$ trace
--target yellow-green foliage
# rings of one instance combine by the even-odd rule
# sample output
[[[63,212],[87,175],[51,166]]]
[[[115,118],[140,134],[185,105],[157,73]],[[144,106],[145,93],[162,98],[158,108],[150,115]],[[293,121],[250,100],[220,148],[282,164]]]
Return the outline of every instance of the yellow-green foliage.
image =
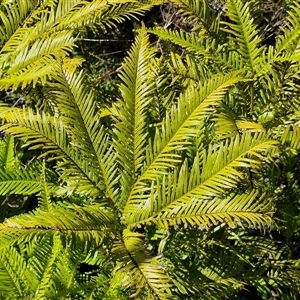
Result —
[[[192,31],[140,27],[120,71],[120,96],[111,107],[103,109],[86,83],[85,74],[76,69],[82,60],[69,57],[82,28],[93,25],[109,27],[125,18],[138,15],[159,1],[78,1],[33,1],[13,0],[3,2],[0,7],[1,24],[0,89],[14,89],[43,84],[49,110],[42,111],[28,107],[12,107],[3,103],[0,108],[1,130],[7,136],[0,145],[0,194],[38,195],[38,206],[33,211],[6,219],[0,225],[0,294],[3,299],[109,299],[114,295],[118,299],[223,299],[251,285],[265,300],[275,293],[282,299],[296,299],[299,289],[299,261],[291,259],[287,250],[262,233],[277,228],[275,217],[276,205],[272,193],[257,183],[260,173],[278,158],[282,147],[299,147],[299,103],[297,82],[299,70],[299,4],[294,5],[281,36],[277,37],[276,46],[264,46],[247,3],[241,0],[228,0],[224,9],[227,18],[225,23],[206,0],[173,1],[188,24],[193,24]],[[15,157],[13,137],[22,142],[23,146],[38,153],[38,164],[25,168]],[[149,33],[176,45],[173,52],[158,54],[159,49],[150,42]],[[79,272],[83,263],[96,267],[96,271]],[[186,49],[180,57],[175,50]]]

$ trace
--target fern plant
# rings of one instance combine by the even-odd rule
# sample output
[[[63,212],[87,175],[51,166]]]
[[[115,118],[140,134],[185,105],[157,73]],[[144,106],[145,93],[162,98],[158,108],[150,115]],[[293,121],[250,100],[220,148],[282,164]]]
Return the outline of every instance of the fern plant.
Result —
[[[296,42],[295,14],[291,13],[287,28],[275,48],[261,45],[257,28],[251,18],[248,6],[241,1],[227,1],[226,11],[228,18],[222,21],[220,16],[215,23],[208,27],[212,8],[205,1],[173,1],[181,6],[181,12],[196,25],[193,32],[173,31],[160,28],[148,30],[143,26],[138,30],[135,41],[124,62],[120,74],[120,99],[109,108],[99,108],[85,81],[85,73],[76,72],[71,60],[59,52],[51,55],[51,80],[45,80],[45,97],[48,109],[43,111],[27,107],[19,108],[1,104],[0,115],[2,132],[21,141],[26,149],[40,152],[39,166],[33,171],[22,168],[12,175],[10,161],[15,161],[11,137],[5,138],[0,182],[1,194],[34,194],[38,199],[38,206],[30,212],[8,218],[0,224],[0,256],[1,296],[5,299],[148,299],[222,299],[246,292],[251,286],[264,300],[278,294],[281,299],[296,299],[299,292],[299,261],[292,258],[289,249],[268,236],[277,226],[274,216],[276,209],[275,195],[259,183],[260,174],[270,168],[279,157],[282,146],[298,146],[297,111],[292,107],[293,119],[279,115],[264,123],[264,116],[278,104],[264,103],[269,99],[261,92],[269,83],[270,89],[266,93],[277,88],[276,83],[271,87],[273,73],[279,79],[282,74],[275,67],[297,59],[297,46],[286,46],[287,40]],[[157,34],[161,39],[168,39],[190,52],[185,57],[172,52],[159,57],[156,49],[149,41],[149,32]],[[23,80],[24,86],[35,81],[28,73],[29,81]],[[99,1],[83,3],[90,7]],[[67,24],[71,20],[66,17],[62,24]],[[294,64],[290,72],[298,69]]]

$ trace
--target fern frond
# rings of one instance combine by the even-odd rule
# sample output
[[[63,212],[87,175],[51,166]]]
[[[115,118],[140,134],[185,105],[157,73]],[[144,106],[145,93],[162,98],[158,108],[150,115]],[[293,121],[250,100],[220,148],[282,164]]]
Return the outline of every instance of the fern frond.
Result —
[[[102,0],[96,0],[91,3],[77,0],[59,1],[60,2],[48,1],[43,3],[29,1],[27,5],[20,1],[14,0],[14,3],[4,5],[4,10],[13,9],[4,19],[5,23],[3,29],[0,25],[0,33],[8,38],[5,42],[0,52],[0,89],[6,89],[11,88],[15,89],[20,86],[23,88],[30,84],[34,86],[40,81],[44,84],[54,71],[50,65],[55,64],[56,56],[66,56],[75,46],[75,41],[79,38],[74,36],[75,29],[85,28],[92,25],[112,27],[116,22],[124,21],[126,18],[138,16],[153,6],[162,3],[159,0],[147,1],[147,3],[141,3],[137,1],[125,1],[123,0],[107,2]],[[20,26],[16,21],[15,16],[20,20],[23,19]],[[9,26],[9,34],[3,34]]]
[[[34,8],[37,3],[37,0],[30,0],[26,1],[18,0],[12,0],[5,3],[2,2],[0,6],[0,18],[3,24],[0,28],[0,41],[2,42],[8,40],[18,28],[22,23],[24,19]]]
[[[66,149],[68,140],[67,133],[61,121],[51,116],[44,114],[34,113],[32,109],[6,108],[0,112],[0,117],[6,122],[1,126],[1,130],[5,132],[26,141],[26,146],[30,146],[31,149],[35,149],[40,148],[45,149],[47,154],[61,155],[60,149]]]
[[[57,260],[61,254],[61,250],[62,246],[61,240],[58,234],[53,234],[52,241],[50,249],[45,248],[43,249],[44,255],[47,259],[41,257],[41,260],[35,259],[36,266],[34,268],[37,273],[38,280],[38,284],[36,288],[35,297],[38,299],[42,299],[49,295],[54,294],[55,288],[53,280],[55,278],[53,275]],[[31,265],[33,265],[33,260],[31,260]]]
[[[170,115],[168,113],[161,128],[157,128],[153,143],[149,143],[147,150],[146,163],[142,170],[142,174],[137,179],[132,189],[124,210],[124,215],[134,213],[136,209],[135,205],[139,206],[139,200],[142,194],[149,188],[144,185],[147,180],[155,180],[159,174],[163,174],[167,168],[174,167],[179,160],[179,155],[176,151],[184,151],[190,143],[189,140],[196,137],[198,132],[198,128],[201,123],[203,118],[210,114],[222,99],[230,86],[239,80],[238,78],[231,74],[226,76],[222,75],[215,76],[211,79],[206,81],[204,85],[200,85],[197,90],[193,87],[187,89],[178,100],[178,104],[172,107]]]
[[[266,199],[261,198],[257,198],[258,193],[256,192],[245,193],[241,195],[231,195],[224,199],[202,200],[193,199],[193,203],[189,203],[185,205],[175,206],[171,209],[171,206],[159,213],[152,221],[153,222],[161,226],[166,226],[184,223],[183,224],[195,225],[199,227],[208,229],[211,226],[215,226],[219,224],[226,224],[231,227],[241,226],[245,226],[252,228],[265,228],[275,226],[272,217],[274,212],[273,208]]]
[[[26,167],[22,166],[18,160],[15,156],[15,147],[14,138],[11,136],[6,136],[0,143],[0,195],[7,195],[11,194],[28,195],[38,193],[42,189],[42,185],[39,181],[40,173],[40,167],[37,163]]]
[[[116,157],[110,149],[111,147],[110,137],[108,136],[107,131],[101,124],[99,119],[98,112],[92,93],[88,91],[88,86],[84,83],[85,78],[82,73],[78,75],[72,73],[66,68],[63,59],[55,67],[56,71],[53,78],[57,81],[47,88],[52,95],[53,102],[61,118],[65,128],[70,132],[70,137],[72,141],[73,148],[81,152],[82,157],[89,162],[90,167],[97,177],[98,186],[106,192],[108,198],[116,202],[116,190],[115,185],[118,179],[116,164]],[[66,174],[62,174],[62,178],[68,178],[69,170]]]
[[[41,179],[40,178],[41,186],[41,191],[39,194],[39,208],[42,210],[48,211],[52,210],[53,206],[52,208],[51,196],[51,192],[52,194],[57,188],[49,185],[46,178],[46,170],[45,161],[44,161],[42,166]]]
[[[0,79],[0,89],[7,89],[11,86],[14,90],[20,86],[23,88],[32,83],[34,87],[40,79],[44,84],[53,71],[52,64],[55,64],[55,56],[66,56],[69,51],[74,47],[75,39],[71,33],[60,33],[50,39],[48,37],[44,40],[39,40],[34,44],[22,49],[18,54],[12,58],[11,55],[4,54],[0,58],[2,62],[4,60],[7,65],[9,65],[9,69],[5,71],[5,76]],[[12,59],[14,63],[9,63],[8,56]]]
[[[249,132],[261,132],[265,131],[264,127],[260,124],[246,119],[239,119],[234,115],[224,111],[221,113],[215,114],[213,118],[214,123],[215,121],[216,129],[216,136],[220,139],[224,139],[230,137],[236,136],[236,134],[244,132],[244,131]]]
[[[1,289],[0,294],[7,296],[11,299],[23,298],[30,290],[34,288],[35,278],[35,274],[31,274],[30,270],[27,267],[26,261],[22,255],[13,247],[8,247],[10,248],[1,249],[0,254],[0,280],[3,285]]]
[[[168,299],[172,298],[171,289],[172,285],[169,277],[166,273],[162,265],[157,262],[157,258],[150,256],[143,242],[141,234],[132,232],[126,229],[124,230],[122,240],[118,241],[114,244],[113,253],[118,262],[116,272],[121,272],[126,275],[122,284],[128,289],[134,288],[134,293],[131,294],[131,297],[138,297],[140,294],[148,299]],[[146,294],[143,289],[146,287]]]
[[[283,55],[288,57],[295,54],[295,52],[299,54],[300,31],[300,4],[293,0],[291,7],[288,12],[289,16],[285,21],[285,25],[283,29],[283,34],[278,37],[276,41],[275,53],[274,54],[274,59],[279,58]]]
[[[84,159],[78,152],[76,148],[74,149],[70,144],[69,136],[63,123],[60,119],[44,114],[34,114],[31,109],[23,109],[14,108],[10,109],[5,109],[0,113],[0,117],[6,120],[6,123],[0,127],[0,129],[8,133],[25,141],[25,146],[29,146],[29,149],[41,149],[46,151],[42,156],[50,156],[51,159],[59,159],[63,161],[58,165],[58,169],[68,166],[62,176],[64,180],[69,175],[71,175],[70,182],[74,188],[78,188],[78,191],[84,192],[90,195],[97,195],[102,194],[103,187],[102,187],[98,177],[89,166],[89,161]]]
[[[193,83],[203,82],[213,76],[212,72],[209,68],[206,63],[202,63],[195,60],[187,54],[183,60],[180,55],[171,53],[170,58],[171,60],[169,68],[171,73],[176,77],[172,81],[172,83],[176,82],[177,78],[183,80],[183,86],[186,87]]]
[[[102,239],[108,234],[107,229],[114,226],[114,218],[112,214],[101,205],[93,205],[81,207],[69,204],[53,204],[53,209],[49,211],[38,209],[30,213],[16,216],[5,220],[0,226],[0,235],[3,242],[0,246],[1,249],[14,243],[20,241],[29,241],[38,237],[59,235],[64,243],[69,240],[73,243],[80,242],[82,239],[91,244],[97,245],[101,243]]]
[[[249,4],[244,2],[240,0],[228,0],[227,3],[227,9],[226,11],[228,16],[232,21],[234,23],[224,23],[229,27],[224,29],[224,30],[232,35],[231,39],[233,44],[232,46],[233,50],[238,52],[242,61],[244,62],[244,66],[248,66],[252,74],[255,74],[257,69],[261,68],[261,53],[263,49],[260,45],[261,40],[258,35],[258,32],[249,11]]]
[[[209,6],[210,3],[206,0],[171,0],[171,2],[179,6],[179,13],[180,13],[189,20],[198,24],[193,28],[193,31],[201,31],[203,34],[203,30],[213,37],[217,37],[219,33],[220,15],[215,13],[215,11],[211,10]]]
[[[18,244],[21,253],[26,259],[26,266],[31,275],[31,286],[26,292],[27,297],[24,296],[24,299],[57,298],[68,296],[73,287],[74,294],[78,290],[80,290],[80,286],[76,278],[76,270],[81,262],[88,253],[83,249],[84,245],[80,245],[76,248],[73,248],[68,245],[63,245],[58,234],[54,234],[54,236],[45,236],[38,240],[33,240],[24,244]]]
[[[200,160],[199,155],[195,157],[194,163],[189,174],[187,162],[182,166],[180,172],[170,175],[161,182],[159,181],[156,186],[157,192],[153,192],[149,195],[132,198],[131,202],[128,202],[127,210],[130,214],[127,220],[129,224],[139,222],[143,223],[149,221],[160,222],[159,219],[166,219],[166,223],[161,222],[160,224],[164,225],[176,218],[177,215],[181,216],[186,214],[192,218],[197,215],[198,210],[207,208],[213,205],[212,197],[223,197],[227,191],[236,187],[244,175],[239,168],[245,168],[254,167],[260,163],[263,158],[262,153],[267,152],[274,148],[277,142],[268,138],[265,134],[261,133],[253,135],[246,133],[241,136],[238,135],[230,140],[228,140],[215,149],[212,147],[202,154],[202,159]],[[186,223],[194,224],[192,220]]]
[[[263,235],[258,236],[254,234],[249,230],[226,229],[224,226],[218,226],[219,230],[212,229],[207,232],[191,230],[186,233],[178,231],[178,241],[170,247],[171,253],[165,254],[165,256],[172,257],[171,261],[176,265],[175,271],[173,275],[179,284],[180,292],[185,294],[187,298],[195,300],[200,293],[202,299],[223,299],[232,295],[236,296],[237,291],[250,288],[254,288],[262,298],[268,298],[275,293],[286,299],[297,299],[289,296],[298,294],[297,287],[299,283],[299,279],[294,277],[299,272],[299,268],[297,260],[291,263],[282,259],[284,253],[287,249],[281,244]],[[188,254],[192,251],[199,251],[201,259],[197,256],[193,257]],[[184,259],[181,258],[185,253],[187,257]],[[292,280],[288,280],[288,276],[291,276]],[[183,246],[178,247],[178,242]]]
[[[182,30],[174,31],[174,30],[159,27],[152,29],[147,29],[147,32],[157,35],[160,39],[169,40],[175,44],[188,50],[189,51],[197,53],[199,55],[207,56],[214,48],[214,42],[210,41],[203,36],[200,36],[195,33],[188,33]]]
[[[79,294],[82,290],[85,290],[85,285],[80,283],[84,276],[78,274],[78,267],[80,267],[80,263],[84,262],[88,252],[84,250],[84,245],[75,248],[71,246],[67,245],[68,246],[62,249],[61,255],[58,259],[56,263],[55,278],[55,283],[57,287],[58,292],[56,293],[58,297],[72,297],[71,295],[76,293],[78,290]],[[92,285],[89,279],[88,281],[87,287]],[[90,265],[96,265],[95,263]]]
[[[25,168],[16,166],[14,170],[8,173],[5,169],[0,168],[0,195],[16,194],[23,195],[28,195],[38,193],[41,189],[41,184],[39,181],[40,172],[40,168],[37,166]]]
[[[15,152],[15,145],[14,138],[11,136],[6,136],[0,143],[0,164],[1,168],[5,170],[6,172],[10,172],[13,171],[13,167],[14,167],[16,163]]]
[[[116,125],[115,134],[115,145],[121,165],[123,169],[122,185],[129,191],[139,172],[143,164],[145,153],[145,145],[147,140],[148,134],[146,119],[146,109],[151,100],[151,96],[154,90],[154,82],[150,82],[152,65],[150,60],[153,58],[155,50],[151,47],[144,27],[140,32],[123,66],[123,69],[120,75],[122,82],[120,86],[122,97],[119,114],[120,122]]]
[[[279,139],[283,144],[285,144],[289,145],[295,149],[300,149],[300,127],[296,125],[287,125],[285,126],[283,125],[278,127],[275,133],[275,138]]]
[[[108,28],[115,27],[117,23],[120,23],[127,19],[131,18],[135,19],[139,16],[143,15],[144,12],[151,9],[153,6],[162,4],[164,2],[161,0],[150,0],[146,1],[126,0],[114,0],[109,2],[101,0],[95,0],[90,3],[84,3],[84,5],[78,5],[64,16],[63,20],[59,23],[58,30],[73,29],[79,29],[84,27],[91,26],[95,25],[102,28],[104,31]]]

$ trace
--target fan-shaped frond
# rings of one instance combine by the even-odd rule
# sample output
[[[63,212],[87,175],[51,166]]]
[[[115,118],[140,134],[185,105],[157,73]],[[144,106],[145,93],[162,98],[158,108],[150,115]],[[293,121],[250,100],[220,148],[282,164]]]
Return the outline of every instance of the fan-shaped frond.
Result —
[[[171,290],[170,289],[172,285],[169,277],[166,273],[162,265],[158,262],[156,257],[151,257],[146,248],[143,242],[141,234],[132,232],[126,229],[124,230],[122,240],[118,241],[114,244],[113,253],[118,262],[116,272],[122,272],[126,275],[122,284],[127,288],[134,288],[134,293],[131,294],[131,297],[138,297],[140,293],[142,297],[147,297],[147,299],[168,299],[172,298]],[[144,289],[146,286],[146,292]]]

